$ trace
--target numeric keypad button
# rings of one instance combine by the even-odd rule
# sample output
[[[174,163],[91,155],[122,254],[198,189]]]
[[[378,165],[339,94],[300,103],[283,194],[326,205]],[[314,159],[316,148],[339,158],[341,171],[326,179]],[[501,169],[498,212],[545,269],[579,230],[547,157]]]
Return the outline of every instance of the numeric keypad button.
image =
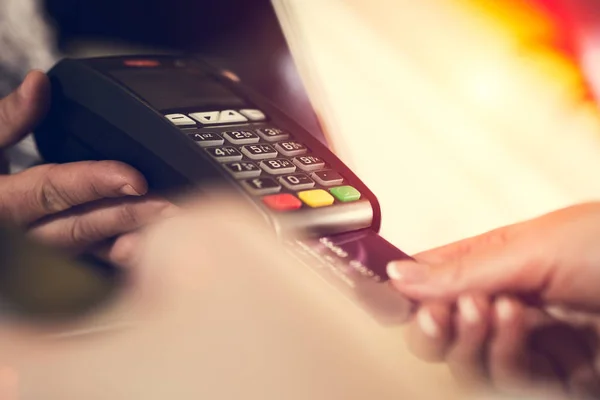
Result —
[[[251,162],[232,162],[224,165],[225,169],[235,177],[235,178],[240,179],[252,178],[259,177],[262,172],[260,168],[255,164]]]
[[[271,142],[275,142],[288,139],[290,135],[282,130],[277,128],[260,128],[255,131],[266,141]]]
[[[266,118],[265,114],[261,111],[256,109],[243,109],[245,110],[240,110],[240,113],[252,121],[262,121],[266,119]]]
[[[249,120],[241,114],[234,110],[225,110],[220,113],[219,118],[219,123],[222,124],[237,123],[242,122],[246,122]]]
[[[304,174],[295,174],[291,175],[284,176],[279,178],[280,183],[287,188],[294,191],[306,190],[311,189],[315,186],[315,182],[311,178]]]
[[[189,137],[202,147],[220,146],[224,144],[224,139],[216,133],[204,132],[198,132],[194,133],[189,133],[188,136]]]
[[[205,149],[212,157],[218,161],[223,163],[228,162],[240,161],[243,157],[241,153],[235,148],[230,146],[223,147],[218,147]]]
[[[271,160],[265,160],[260,163],[260,167],[265,171],[270,174],[277,175],[288,174],[292,173],[296,171],[296,166],[290,161],[286,159],[273,159]]]
[[[333,196],[324,190],[320,189],[315,189],[313,190],[305,191],[298,193],[298,197],[308,206],[314,208],[318,208],[330,206],[334,204],[335,200]]]
[[[219,118],[220,112],[218,111],[212,111],[208,112],[202,112],[194,113],[190,114],[190,117],[196,120],[202,124],[203,125],[211,125],[218,124],[219,122]]]
[[[315,171],[321,169],[325,166],[325,162],[321,158],[314,156],[300,156],[302,157],[297,157],[293,159],[294,164],[295,164],[301,169],[308,172]]]
[[[345,203],[354,202],[360,200],[362,196],[360,192],[355,188],[351,186],[341,186],[331,189],[330,188],[330,193],[338,200]]]
[[[168,114],[170,115],[165,115],[165,119],[166,118],[172,123],[177,126],[191,126],[196,125],[196,122],[187,116],[183,114]]]
[[[276,143],[275,149],[284,155],[289,157],[301,155],[305,154],[308,150],[307,147],[300,143],[293,141],[288,141],[284,142]]]
[[[312,174],[312,178],[321,185],[329,187],[330,186],[334,186],[341,185],[344,180],[342,176],[338,172],[331,170],[326,170],[324,171],[319,171]]]
[[[267,159],[276,158],[278,154],[276,150],[272,146],[268,145],[248,145],[242,147],[242,153],[252,160],[263,160]]]
[[[290,194],[285,193],[281,194],[270,195],[263,198],[263,203],[268,206],[271,210],[278,211],[290,211],[300,209],[302,206],[302,202],[298,198]]]
[[[245,187],[253,194],[259,196],[278,193],[281,191],[281,185],[272,178],[257,178],[253,179],[250,179],[243,182]]]
[[[250,131],[229,131],[222,134],[231,144],[241,145],[257,143],[260,141],[260,137],[256,134]]]

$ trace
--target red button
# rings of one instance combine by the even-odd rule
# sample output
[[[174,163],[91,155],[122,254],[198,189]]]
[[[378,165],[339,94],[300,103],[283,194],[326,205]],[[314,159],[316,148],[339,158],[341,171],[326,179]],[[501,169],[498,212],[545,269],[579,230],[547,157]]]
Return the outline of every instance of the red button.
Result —
[[[270,208],[276,211],[287,211],[294,210],[298,209],[302,207],[302,203],[299,199],[294,196],[290,194],[279,194],[275,195],[267,196],[263,198],[263,202]]]
[[[151,67],[149,68],[161,66],[159,62],[155,60],[141,59],[130,59],[124,61],[124,65],[125,65],[129,67],[149,67]]]

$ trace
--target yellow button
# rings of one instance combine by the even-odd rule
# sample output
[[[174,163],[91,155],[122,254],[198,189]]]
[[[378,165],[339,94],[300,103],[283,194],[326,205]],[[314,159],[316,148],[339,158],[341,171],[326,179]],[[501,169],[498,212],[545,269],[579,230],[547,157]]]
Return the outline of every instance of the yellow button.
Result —
[[[317,189],[319,190],[313,190],[301,192],[297,195],[304,203],[313,208],[323,207],[332,205],[334,202],[334,197],[327,192],[328,191]]]

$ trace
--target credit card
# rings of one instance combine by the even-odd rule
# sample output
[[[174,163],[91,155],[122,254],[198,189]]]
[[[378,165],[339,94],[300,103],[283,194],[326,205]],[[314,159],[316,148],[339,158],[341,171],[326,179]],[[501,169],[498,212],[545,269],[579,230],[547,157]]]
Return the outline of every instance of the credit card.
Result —
[[[391,324],[395,325],[405,323],[410,317],[416,305],[404,297],[391,286],[386,270],[387,265],[390,261],[412,259],[409,256],[387,241],[374,231],[368,229],[359,231],[314,239],[308,239],[297,241],[294,247],[304,263],[308,264],[324,278],[338,289],[347,297],[381,323],[387,325]]]

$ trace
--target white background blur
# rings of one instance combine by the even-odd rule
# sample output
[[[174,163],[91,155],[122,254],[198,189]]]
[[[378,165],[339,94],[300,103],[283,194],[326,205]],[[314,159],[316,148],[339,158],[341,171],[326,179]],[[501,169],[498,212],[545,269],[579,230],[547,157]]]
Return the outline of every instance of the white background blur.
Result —
[[[534,14],[522,7],[519,0],[280,0],[274,2],[289,42],[313,103],[322,120],[333,148],[371,188],[381,201],[383,212],[383,235],[405,251],[413,253],[541,214],[571,204],[600,198],[600,122],[596,104],[581,101],[580,73],[573,61],[557,52],[548,43],[561,34],[546,16]],[[595,63],[588,50],[587,67]]]

